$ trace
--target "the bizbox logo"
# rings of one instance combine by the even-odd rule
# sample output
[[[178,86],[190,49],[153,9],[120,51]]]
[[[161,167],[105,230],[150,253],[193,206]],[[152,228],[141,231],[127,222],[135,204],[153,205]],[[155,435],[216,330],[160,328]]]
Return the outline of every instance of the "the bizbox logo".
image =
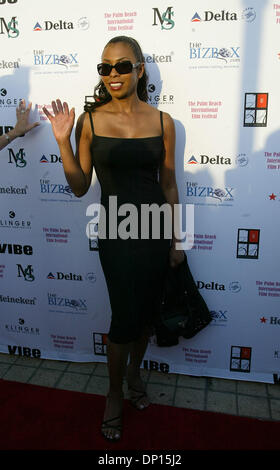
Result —
[[[213,310],[209,312],[211,313],[212,321],[211,325],[224,326],[226,326],[228,321],[228,311],[226,310]]]
[[[154,14],[154,21],[152,25],[155,26],[161,25],[161,29],[164,30],[168,30],[172,29],[175,25],[175,23],[173,19],[174,15],[173,7],[167,7],[166,11],[162,13],[160,12],[158,8],[153,8]]]
[[[72,191],[69,185],[61,184],[57,184],[51,183],[49,179],[40,179],[40,192],[45,195],[52,194],[66,195],[72,197]]]
[[[54,52],[48,53],[44,50],[39,50],[35,49],[33,52],[33,61],[35,73],[45,73],[47,67],[48,73],[74,73],[78,72],[79,64],[78,53],[74,52],[52,53]]]
[[[244,108],[244,118],[243,127],[267,127],[268,101],[268,93],[245,93]]]
[[[238,229],[237,244],[237,258],[254,259],[258,259],[259,254],[259,250],[260,230],[258,229]]]
[[[195,61],[199,61],[205,59],[217,60],[221,61],[225,63],[235,63],[240,62],[240,47],[238,46],[219,47],[209,46],[203,46],[203,43],[199,42],[189,42],[189,59]]]
[[[201,205],[222,205],[231,206],[234,200],[234,196],[233,194],[234,188],[230,187],[220,188],[214,188],[211,186],[203,186],[196,182],[192,182],[188,181],[186,184],[186,196],[193,198],[190,203]]]
[[[87,312],[87,308],[86,299],[78,298],[73,299],[73,298],[64,297],[60,296],[55,293],[48,293],[48,305],[49,305],[53,308],[61,307],[60,308],[66,309],[66,311],[73,311],[76,313],[83,313]]]
[[[19,35],[19,30],[17,29],[18,23],[18,22],[15,15],[14,17],[12,17],[10,21],[4,19],[6,18],[0,17],[0,34],[4,34],[8,36],[8,38],[17,38]]]

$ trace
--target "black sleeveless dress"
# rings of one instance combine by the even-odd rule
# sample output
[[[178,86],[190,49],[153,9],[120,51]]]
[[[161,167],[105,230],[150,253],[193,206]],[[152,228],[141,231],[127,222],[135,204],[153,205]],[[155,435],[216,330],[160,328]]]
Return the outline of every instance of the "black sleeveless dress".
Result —
[[[142,204],[150,205],[154,203],[160,206],[168,204],[158,180],[158,171],[164,155],[162,112],[160,112],[162,135],[153,137],[141,138],[115,138],[95,135],[92,116],[89,112],[93,135],[92,139],[91,150],[94,168],[101,188],[101,206],[105,207],[106,215],[100,212],[99,227],[105,219],[106,225],[106,238],[98,237],[99,255],[108,290],[112,313],[111,324],[108,336],[111,342],[122,344],[137,340],[142,336],[144,328],[152,326],[156,318],[158,301],[161,291],[163,279],[168,265],[171,236],[164,234],[164,224],[171,224],[171,218],[160,210],[160,223],[156,222],[157,229],[160,224],[159,234],[157,239],[152,238],[152,223],[153,219],[150,215],[149,232],[149,237],[141,238],[141,229],[144,220],[140,217]],[[124,211],[117,218],[118,228],[121,222],[128,221],[127,217],[133,213],[129,207],[122,204],[134,204],[138,214],[138,230],[135,234],[135,222],[133,228],[127,225],[128,238],[124,239],[115,231],[115,238],[110,238],[109,218],[114,216],[111,209],[115,207],[119,210],[122,206]]]

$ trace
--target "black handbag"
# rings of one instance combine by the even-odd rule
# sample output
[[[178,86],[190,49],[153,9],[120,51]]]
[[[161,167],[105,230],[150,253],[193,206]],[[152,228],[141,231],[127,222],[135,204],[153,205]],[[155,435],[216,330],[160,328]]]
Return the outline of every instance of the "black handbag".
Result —
[[[212,317],[207,306],[196,285],[188,265],[186,256],[184,253],[184,259],[180,264],[175,267],[168,265],[163,285],[163,291],[161,296],[157,321],[155,327],[155,332],[158,346],[163,347],[177,345],[181,336],[187,339],[191,338],[208,325],[212,321]]]

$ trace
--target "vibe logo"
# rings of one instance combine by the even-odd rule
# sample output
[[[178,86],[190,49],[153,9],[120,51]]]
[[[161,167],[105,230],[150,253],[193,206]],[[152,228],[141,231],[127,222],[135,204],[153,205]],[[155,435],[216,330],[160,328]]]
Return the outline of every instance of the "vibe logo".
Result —
[[[0,254],[4,253],[11,254],[15,254],[19,255],[23,254],[27,255],[31,255],[33,254],[33,250],[32,246],[26,245],[23,246],[18,244],[9,244],[5,243],[1,244],[0,242]]]
[[[17,38],[19,35],[19,30],[17,29],[18,21],[16,20],[16,16],[15,16],[11,18],[11,20],[7,23],[5,19],[6,18],[0,17],[0,34],[7,34],[8,36],[8,38]]]
[[[170,372],[169,371],[169,365],[166,363],[159,363],[156,361],[149,360],[145,360],[144,359],[143,364],[144,369],[148,370],[159,371],[166,373]]]
[[[23,168],[27,165],[27,162],[24,157],[26,156],[26,155],[23,148],[19,149],[19,151],[15,154],[12,148],[10,148],[8,149],[9,155],[9,163],[11,164],[15,163],[16,165],[16,167]]]
[[[159,21],[162,30],[171,30],[175,26],[175,22],[172,18],[174,15],[173,7],[167,7],[166,11],[161,14],[158,8],[153,8],[154,12],[154,19],[153,26],[157,26]]]
[[[41,351],[38,349],[20,346],[14,345],[15,346],[8,345],[8,351],[10,355],[13,355],[17,354],[20,356],[30,357],[39,358],[41,357]]]

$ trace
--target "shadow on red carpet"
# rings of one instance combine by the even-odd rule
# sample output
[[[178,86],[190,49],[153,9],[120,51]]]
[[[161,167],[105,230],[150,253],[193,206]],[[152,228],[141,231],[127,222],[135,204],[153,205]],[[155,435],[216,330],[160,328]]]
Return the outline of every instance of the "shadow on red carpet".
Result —
[[[0,380],[0,450],[7,450],[196,450],[280,450],[279,438],[280,432],[280,422],[266,421],[228,415],[153,404],[143,411],[138,411],[126,400],[124,407],[124,430],[120,442],[110,443],[101,436],[100,428],[105,404],[104,396],[61,390],[9,381]]]

